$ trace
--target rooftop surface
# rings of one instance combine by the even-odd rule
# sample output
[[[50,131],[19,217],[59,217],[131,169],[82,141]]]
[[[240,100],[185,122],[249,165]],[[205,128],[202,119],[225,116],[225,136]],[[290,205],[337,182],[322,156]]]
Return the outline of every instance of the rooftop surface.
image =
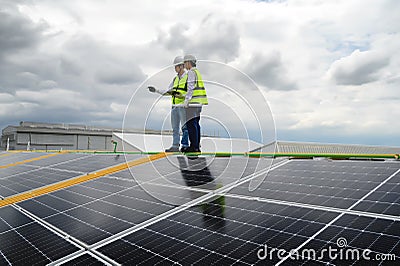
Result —
[[[165,135],[130,133],[117,133],[113,132],[113,139],[121,143],[119,149],[126,151],[136,150],[137,151],[148,152],[164,150],[170,147],[173,139],[171,135]],[[246,152],[250,150],[254,150],[262,146],[262,144],[256,142],[248,139],[238,138],[233,138],[211,137],[203,136],[201,139],[201,152],[226,152],[231,153]]]
[[[68,152],[51,153],[33,152],[0,152],[0,264],[72,265],[104,264],[108,265],[131,264],[153,265],[157,264],[242,265],[322,265],[393,264],[400,259],[400,162],[394,159],[360,160],[303,159],[241,156],[223,157],[209,155],[187,156],[180,154],[104,154]],[[368,255],[370,261],[365,258],[343,257],[348,250]],[[323,250],[336,249],[336,258]],[[291,249],[298,257],[288,256]],[[310,255],[310,250],[315,250],[316,256]]]

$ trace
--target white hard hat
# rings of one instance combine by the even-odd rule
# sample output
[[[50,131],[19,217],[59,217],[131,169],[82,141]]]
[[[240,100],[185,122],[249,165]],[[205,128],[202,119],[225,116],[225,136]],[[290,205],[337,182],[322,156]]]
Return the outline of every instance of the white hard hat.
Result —
[[[183,57],[181,56],[176,56],[173,62],[173,65],[179,65],[183,64],[184,60],[183,62]]]
[[[185,55],[183,59],[184,62],[188,61],[192,61],[190,62],[196,63],[197,60],[195,56],[193,55],[187,54],[189,55]]]

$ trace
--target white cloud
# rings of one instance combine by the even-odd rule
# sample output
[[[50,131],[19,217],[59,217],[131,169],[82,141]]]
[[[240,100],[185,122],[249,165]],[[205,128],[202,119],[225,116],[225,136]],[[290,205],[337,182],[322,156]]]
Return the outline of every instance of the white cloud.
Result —
[[[340,59],[334,62],[331,67],[328,71],[328,76],[333,80],[339,85],[360,85],[371,82],[376,81],[380,79],[380,71],[389,65],[390,58],[384,54],[374,51],[369,51],[361,52],[357,49],[350,55],[346,57]]]
[[[240,46],[240,35],[238,27],[234,21],[220,18],[219,13],[211,13],[202,18],[198,26],[194,24],[192,29],[187,25],[183,23],[179,23],[172,26],[167,32],[161,31],[158,36],[158,42],[166,46],[166,48],[173,51],[177,51],[181,53],[195,53],[197,58],[202,59],[210,59],[225,62],[233,61],[238,55]]]

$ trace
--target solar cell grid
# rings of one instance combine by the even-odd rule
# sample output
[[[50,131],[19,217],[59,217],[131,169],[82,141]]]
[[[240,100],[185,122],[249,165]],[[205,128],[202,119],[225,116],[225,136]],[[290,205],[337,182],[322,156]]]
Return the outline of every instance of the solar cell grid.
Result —
[[[127,159],[129,161],[143,157],[140,155],[126,155],[126,160],[124,155],[102,155],[98,154],[98,155],[93,154],[88,156],[83,157],[77,160],[69,161],[55,165],[54,168],[74,171],[78,171],[87,173],[91,172],[126,162]]]
[[[0,233],[3,233],[10,230],[27,224],[33,222],[32,220],[10,206],[5,206],[7,207],[0,208],[0,226],[1,230]]]
[[[70,153],[65,153],[67,154],[62,154],[41,160],[39,160],[27,163],[27,165],[31,166],[42,167],[54,165],[67,162],[67,161],[71,162],[80,160],[92,156],[88,154]]]
[[[0,179],[0,196],[7,197],[16,194],[55,183],[64,180],[77,176],[78,174],[65,171],[50,169],[43,168],[41,169],[35,169],[26,173],[23,173],[6,178]]]
[[[34,170],[35,168],[30,166],[24,165],[19,165],[15,166],[2,169],[0,169],[0,180],[2,180],[8,177],[20,174],[20,173],[27,172]]]
[[[194,182],[191,186],[201,185],[207,178],[211,178],[220,184],[227,185],[235,182],[262,169],[268,168],[271,164],[272,160],[263,158],[259,159],[222,158],[199,157],[194,159],[189,159],[185,156],[172,156],[167,158],[153,162],[152,165],[141,165],[131,169],[131,173],[132,175],[127,178],[134,178],[142,182],[147,182],[151,180],[153,183],[169,185],[175,185],[188,186],[188,180]]]
[[[3,166],[7,165],[12,164],[26,160],[34,158],[37,158],[48,154],[46,153],[39,153],[33,152],[35,153],[29,152],[18,152],[14,153],[9,153],[9,155],[5,156],[0,156],[0,165]]]
[[[388,215],[399,216],[400,214],[400,173],[397,173],[386,183],[380,187],[354,208],[356,210],[364,211],[369,212]]]
[[[45,264],[63,257],[80,249],[71,243],[60,237],[26,216],[11,206],[0,208],[0,261],[16,265],[21,264]]]
[[[319,161],[304,161],[298,162],[294,161],[283,166],[268,174],[262,184],[254,191],[249,191],[247,182],[231,190],[230,193],[235,194],[295,202],[309,204],[346,209],[356,202],[398,169],[400,164],[394,163],[371,162],[371,166],[365,162],[341,162],[335,161],[331,162]],[[379,170],[386,174],[381,174],[371,173]],[[358,172],[355,176],[350,170]]]
[[[395,162],[305,160],[291,161],[270,172],[257,190],[249,192],[249,181],[237,186],[220,199],[208,192],[230,184],[245,176],[269,167],[271,159],[227,158],[207,158],[188,161],[183,155],[165,158],[83,183],[18,203],[25,210],[90,247],[87,252],[63,264],[104,263],[94,257],[94,249],[120,263],[157,264],[217,264],[263,265],[268,261],[257,258],[257,251],[266,244],[270,253],[274,247],[288,250],[302,247],[299,251],[312,247],[318,251],[329,246],[334,246],[339,237],[345,237],[349,243],[347,247],[360,250],[371,249],[371,255],[393,253],[400,261],[400,221],[381,216],[371,217],[373,213],[386,215],[399,216],[399,174],[387,179],[400,168],[400,164]],[[125,162],[124,156],[106,155],[81,155],[61,154],[21,166],[12,166],[16,173],[1,171],[5,178],[0,178],[0,195],[10,195],[36,187]],[[0,209],[0,236],[22,246],[25,257],[35,256],[33,262],[44,264],[57,260],[80,249],[8,205]],[[282,260],[274,254],[268,262],[284,265],[358,264],[356,260],[342,261],[324,256],[320,259],[301,257],[296,260]],[[0,263],[7,263],[10,257],[17,262],[23,261],[15,249],[3,245],[0,249]],[[204,204],[198,204],[185,210],[180,206],[205,195],[209,198]],[[354,210],[366,211],[368,215],[340,214],[340,209],[349,210],[358,203]],[[140,187],[131,174],[145,181]],[[129,155],[128,159],[139,159],[142,155]],[[172,217],[163,215],[177,208]],[[335,212],[318,207],[336,207]],[[114,235],[126,231],[121,239]],[[203,192],[196,190],[198,185],[203,188]],[[267,199],[277,200],[280,204],[273,203]],[[158,217],[155,223],[146,224]],[[290,207],[290,202],[300,203]],[[211,183],[215,186],[200,186]],[[254,197],[247,199],[239,195]],[[257,201],[258,197],[268,201]],[[166,184],[165,179],[174,182]],[[314,206],[300,206],[306,203]]]
[[[108,183],[100,182],[102,178],[92,181],[63,190],[44,195],[18,204],[33,214],[40,217],[69,234],[89,244],[94,244],[96,242],[160,214],[174,207],[156,199],[138,187],[126,188],[119,186],[117,191],[110,191],[110,187],[117,187]],[[181,202],[187,202],[193,199],[193,194],[183,190],[172,188],[159,187],[155,185],[151,185],[147,188],[154,189],[153,194],[162,197],[172,198]],[[99,183],[101,187],[93,188],[87,185],[91,183]],[[103,178],[106,180],[119,182],[119,179]],[[85,233],[76,229],[80,227],[84,229]]]
[[[166,258],[179,263],[217,263],[227,262],[243,264],[251,264],[258,261],[256,252],[262,245],[267,244],[271,247],[277,247],[281,246],[295,248],[317,231],[327,222],[338,215],[322,211],[272,204],[266,205],[262,203],[235,199],[227,197],[223,212],[217,209],[207,212],[204,206],[197,206],[170,217],[115,242],[115,245],[134,245],[133,251],[140,247],[143,251],[151,251],[162,256],[153,255],[152,259],[161,261]],[[115,252],[114,242],[98,250],[120,262],[124,261]],[[189,254],[203,253],[201,257],[192,256]],[[222,207],[215,203],[210,203],[212,207]],[[241,206],[247,207],[244,210]]]
[[[400,260],[400,237],[399,232],[400,222],[375,218],[358,216],[345,214],[325,230],[317,236],[300,250],[309,249],[314,250],[323,257],[323,261],[341,265],[348,265],[362,263],[372,265],[376,265],[383,262],[375,259],[377,254],[393,254],[395,260]],[[327,250],[329,247],[338,249],[336,253],[332,253],[332,256],[322,252],[322,250]],[[355,250],[353,254],[359,254],[359,257],[346,255],[346,251],[350,254]],[[368,250],[368,257],[361,257],[367,248]],[[341,239],[345,245],[340,247]],[[372,261],[367,261],[370,257]]]

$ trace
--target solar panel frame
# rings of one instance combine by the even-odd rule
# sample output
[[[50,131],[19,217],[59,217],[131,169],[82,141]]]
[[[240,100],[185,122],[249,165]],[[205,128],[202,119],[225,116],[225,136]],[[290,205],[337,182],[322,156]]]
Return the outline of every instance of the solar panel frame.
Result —
[[[66,261],[61,264],[57,264],[60,265],[73,265],[77,266],[82,265],[82,266],[91,265],[95,266],[106,265],[113,265],[109,263],[108,263],[100,258],[94,256],[92,253],[88,252],[84,252],[84,253],[71,259]]]

